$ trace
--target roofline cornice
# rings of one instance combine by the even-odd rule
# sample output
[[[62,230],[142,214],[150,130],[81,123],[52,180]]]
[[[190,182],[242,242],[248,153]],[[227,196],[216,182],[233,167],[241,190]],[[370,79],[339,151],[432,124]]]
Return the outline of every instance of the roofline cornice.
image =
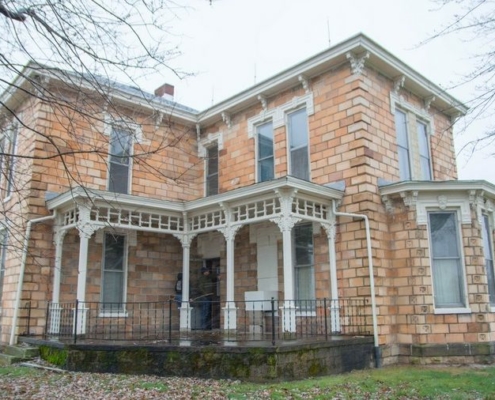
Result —
[[[380,194],[383,196],[391,196],[406,192],[430,193],[471,191],[474,190],[482,191],[486,197],[495,199],[495,185],[485,180],[453,180],[449,181],[407,181],[382,185],[380,188]]]

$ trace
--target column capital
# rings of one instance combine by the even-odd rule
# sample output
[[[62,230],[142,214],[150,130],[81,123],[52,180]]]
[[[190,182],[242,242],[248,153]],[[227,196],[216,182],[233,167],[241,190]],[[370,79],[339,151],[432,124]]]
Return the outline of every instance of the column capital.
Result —
[[[242,226],[243,225],[239,225],[231,226],[228,225],[223,228],[218,229],[218,231],[222,233],[224,236],[226,241],[230,241],[234,240],[237,233]]]
[[[325,231],[328,238],[328,239],[333,240],[335,239],[336,231],[336,223],[334,222],[322,222],[321,225]]]
[[[102,227],[94,225],[94,224],[88,221],[78,221],[76,225],[76,227],[79,232],[79,236],[82,238],[86,239],[90,239],[93,234],[98,230],[102,228]]]
[[[273,222],[278,225],[278,226],[282,233],[285,232],[290,232],[294,226],[296,224],[302,220],[301,218],[298,218],[290,216],[282,216],[282,215],[275,218],[270,219],[271,222]]]
[[[192,241],[197,235],[198,234],[186,233],[173,233],[172,235],[178,239],[180,241],[183,248],[189,248],[191,245]]]

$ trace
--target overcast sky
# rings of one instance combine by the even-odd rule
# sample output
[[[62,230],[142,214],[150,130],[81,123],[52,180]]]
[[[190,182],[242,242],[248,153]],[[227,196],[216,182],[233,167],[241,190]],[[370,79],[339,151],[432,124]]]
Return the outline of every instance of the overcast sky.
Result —
[[[441,38],[423,46],[419,44],[450,21],[455,11],[453,7],[441,8],[432,0],[349,0],[345,1],[323,0],[215,0],[211,6],[207,0],[191,0],[191,8],[179,12],[180,19],[173,22],[173,30],[177,35],[183,55],[174,61],[174,66],[198,74],[182,81],[165,71],[162,76],[137,82],[150,93],[163,82],[174,84],[177,101],[200,110],[231,96],[327,48],[330,42],[336,44],[360,32],[367,35],[434,83],[444,88],[450,88],[475,66],[471,56],[478,50],[473,43],[454,36]],[[486,148],[484,153],[480,152],[469,158],[465,152],[458,155],[459,179],[484,179],[495,183],[495,156],[490,156]],[[465,123],[462,119],[456,125],[456,145],[458,150],[469,140],[481,134],[487,127],[487,121],[481,121],[465,129]],[[448,91],[467,105],[473,94],[473,87],[463,87]]]

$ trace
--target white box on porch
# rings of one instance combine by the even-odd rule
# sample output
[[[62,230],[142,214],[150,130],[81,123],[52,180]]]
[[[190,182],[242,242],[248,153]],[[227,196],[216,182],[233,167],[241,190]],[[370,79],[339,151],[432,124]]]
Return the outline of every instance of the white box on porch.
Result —
[[[276,302],[278,299],[278,291],[245,291],[246,310],[253,311],[271,311],[271,300],[273,297]],[[275,312],[277,308],[277,304],[275,302]]]

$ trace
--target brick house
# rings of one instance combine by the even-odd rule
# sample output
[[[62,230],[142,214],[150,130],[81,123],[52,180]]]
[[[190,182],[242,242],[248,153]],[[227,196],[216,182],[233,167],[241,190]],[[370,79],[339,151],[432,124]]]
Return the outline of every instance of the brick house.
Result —
[[[125,302],[161,302],[172,296],[177,273],[183,272],[183,295],[185,299],[202,265],[222,273],[218,294],[222,305],[219,329],[235,330],[238,306],[250,296],[261,300],[273,295],[279,301],[283,332],[296,331],[296,315],[313,311],[303,305],[302,300],[362,298],[368,300],[376,347],[380,349],[384,363],[408,362],[413,357],[451,356],[470,362],[479,354],[493,359],[495,340],[495,280],[493,266],[493,241],[495,186],[485,181],[458,181],[452,131],[454,121],[468,110],[464,105],[361,33],[199,113],[172,100],[173,88],[164,84],[153,96],[127,86],[99,80],[97,87],[85,87],[69,75],[29,64],[3,98],[3,116],[1,198],[1,342],[13,342],[26,329],[20,306],[27,301],[31,303],[30,330],[39,335],[47,330],[45,318],[47,303],[60,304],[71,301],[104,303],[101,313],[107,318],[126,316]],[[181,303],[180,328],[191,326],[187,303]],[[91,94],[103,88],[108,101]],[[44,100],[48,98],[72,100],[58,103]],[[18,119],[8,117],[13,109]]]

